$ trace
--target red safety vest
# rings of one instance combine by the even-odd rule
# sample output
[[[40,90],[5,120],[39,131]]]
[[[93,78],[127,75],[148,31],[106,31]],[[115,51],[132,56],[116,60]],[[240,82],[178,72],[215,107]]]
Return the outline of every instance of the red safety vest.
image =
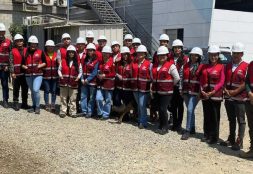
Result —
[[[45,68],[44,69],[44,73],[43,78],[46,79],[57,79],[58,77],[58,68],[56,58],[57,54],[58,53],[54,52],[52,58],[52,60],[47,53],[45,53],[46,59],[46,64],[47,64]]]
[[[232,63],[227,64],[225,74],[226,79],[225,81],[226,85],[226,89],[231,90],[233,90],[237,88],[243,83],[245,82],[247,69],[248,68],[248,64],[246,62],[242,61],[238,67],[232,73]],[[237,95],[230,98],[230,99],[240,101],[246,101],[247,99],[247,94],[246,90],[244,90],[238,94]],[[226,96],[225,98],[227,98]]]
[[[21,71],[21,66],[22,60],[25,56],[26,54],[27,48],[23,48],[23,54],[22,56],[17,48],[13,48],[12,51],[13,58],[14,74],[17,76],[23,75],[25,73]]]
[[[201,69],[202,65],[199,65],[197,70],[196,70],[195,74],[191,74],[190,68],[191,64],[189,61],[188,63],[184,65],[183,70],[183,83],[182,92],[185,94],[198,95],[200,91],[200,86],[199,77],[198,75]]]
[[[80,64],[78,61],[78,66],[77,70],[73,64],[71,67],[71,69],[67,64],[67,60],[65,59],[64,58],[61,62],[62,69],[61,71],[63,78],[64,79],[60,79],[60,86],[64,87],[68,86],[68,87],[76,89],[77,87],[78,89],[78,81],[75,81],[78,76],[79,72],[79,64]]]
[[[159,61],[157,53],[157,51],[156,51],[153,56],[153,65],[158,65]],[[168,56],[168,61],[169,59],[170,58],[172,53],[170,51],[167,56]]]
[[[43,75],[43,71],[42,68],[38,69],[38,65],[41,64],[42,64],[42,60],[41,56],[42,54],[42,50],[38,49],[36,50],[35,51],[33,55],[29,54],[26,58],[25,61],[25,65],[29,68],[26,70],[26,74],[27,76],[34,75]]]
[[[11,41],[9,39],[5,38],[5,40],[0,43],[0,67],[3,68],[4,68],[9,65],[10,51],[11,51],[10,49]]]
[[[82,67],[84,80],[91,75],[91,74],[95,68],[95,65],[100,62],[98,60],[96,57],[95,59],[86,61],[82,59],[81,62],[82,60]],[[97,77],[95,76],[89,83],[89,85],[96,86],[94,85],[98,85],[96,83]]]
[[[253,61],[249,64],[248,69],[247,75],[248,74],[249,75],[249,79],[250,83],[251,91],[253,91]]]
[[[113,54],[113,58],[114,62],[116,59],[120,59],[121,61],[122,55],[121,57],[121,53],[116,53],[118,54]],[[120,61],[119,60],[119,62],[120,62]]]
[[[174,88],[173,78],[171,74],[169,74],[169,70],[172,64],[171,62],[165,62],[159,70],[158,69],[158,64],[155,64],[152,69],[152,75],[153,79],[152,84],[152,91],[153,93],[157,93],[163,95],[169,95],[173,93],[173,86]]]
[[[60,50],[61,56],[61,60],[64,60],[62,59],[66,60],[67,54],[67,48],[63,47],[61,47]]]
[[[168,61],[174,64],[175,64],[176,67],[179,73],[179,71],[182,65],[178,64],[179,63],[176,64],[174,60],[174,54],[170,54],[169,57]],[[184,55],[183,60],[183,65],[184,65],[188,62],[189,58],[188,56]]]
[[[207,71],[208,68],[213,65],[208,64],[207,65],[203,65],[202,69],[202,73],[200,79],[202,82],[202,87],[204,92],[210,92],[214,89],[215,85],[217,85],[219,83],[222,71],[224,66],[221,64],[217,64],[212,68],[210,72]],[[223,97],[223,93],[222,88],[220,90],[215,92],[215,93],[210,99],[218,101],[222,101]]]
[[[115,72],[115,68],[113,62],[113,58],[109,58],[109,59],[106,63],[99,65],[99,73],[104,74],[105,74],[105,77],[101,80],[98,79],[99,86],[103,89],[108,90],[113,90],[115,86],[115,77],[116,73]]]
[[[133,70],[133,75],[132,77],[134,78],[133,89],[135,91],[145,92],[149,92],[150,90],[150,84],[151,80],[150,75],[150,61],[149,61],[145,59],[143,63],[142,63],[139,68],[138,63],[134,63]]]

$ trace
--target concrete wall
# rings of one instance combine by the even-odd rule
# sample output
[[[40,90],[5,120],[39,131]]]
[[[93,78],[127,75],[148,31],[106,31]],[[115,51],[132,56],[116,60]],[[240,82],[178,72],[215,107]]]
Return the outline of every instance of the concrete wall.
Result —
[[[152,36],[158,40],[161,33],[164,33],[164,30],[169,29],[175,29],[184,28],[184,36],[183,40],[186,47],[195,47],[193,46],[207,47],[208,46],[211,17],[214,0],[153,0]]]
[[[225,10],[214,9],[212,19],[211,29],[210,36],[209,44],[215,44],[223,46],[228,46],[231,48],[231,46],[236,42],[238,41],[243,42],[246,48],[244,59],[248,61],[253,60],[253,13],[248,12],[244,12]]]

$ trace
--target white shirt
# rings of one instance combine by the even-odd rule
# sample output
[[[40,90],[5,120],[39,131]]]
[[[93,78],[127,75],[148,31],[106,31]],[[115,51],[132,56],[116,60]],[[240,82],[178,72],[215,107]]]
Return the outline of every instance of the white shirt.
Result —
[[[241,61],[237,64],[232,64],[232,72],[234,72],[238,66],[239,66],[242,61]]]

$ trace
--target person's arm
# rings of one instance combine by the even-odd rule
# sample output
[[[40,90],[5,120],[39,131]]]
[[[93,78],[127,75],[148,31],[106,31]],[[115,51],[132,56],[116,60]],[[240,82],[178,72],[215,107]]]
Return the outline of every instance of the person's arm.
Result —
[[[60,64],[61,60],[61,53],[59,48],[57,51],[57,54],[56,59],[58,64]]]
[[[169,72],[169,74],[171,74],[173,78],[173,82],[175,86],[178,82],[179,82],[180,78],[179,74],[175,65],[173,63],[170,67]]]
[[[94,78],[96,77],[94,76],[97,76],[98,71],[98,67],[99,63],[97,63],[94,68],[94,69],[90,75],[88,76],[86,80],[89,82]]]
[[[249,75],[247,72],[245,83],[246,92],[248,93],[251,92],[250,82]]]
[[[218,91],[223,87],[225,80],[224,65],[221,71],[221,74],[219,83],[215,85],[214,89],[216,93],[216,91]]]
[[[62,74],[61,70],[62,72],[62,64],[60,63],[58,67],[58,74],[60,78],[63,78]]]
[[[79,68],[79,73],[77,78],[80,79],[82,78],[83,71],[82,70],[82,65],[80,63]]]
[[[44,68],[46,65],[46,57],[44,53],[45,52],[42,52],[41,57],[42,63],[38,65],[39,70],[40,68]]]

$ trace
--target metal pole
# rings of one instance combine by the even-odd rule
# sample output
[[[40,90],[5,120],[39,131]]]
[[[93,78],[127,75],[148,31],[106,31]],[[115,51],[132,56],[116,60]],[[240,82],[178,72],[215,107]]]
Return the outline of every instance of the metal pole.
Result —
[[[69,0],[67,0],[67,25],[69,22]]]

